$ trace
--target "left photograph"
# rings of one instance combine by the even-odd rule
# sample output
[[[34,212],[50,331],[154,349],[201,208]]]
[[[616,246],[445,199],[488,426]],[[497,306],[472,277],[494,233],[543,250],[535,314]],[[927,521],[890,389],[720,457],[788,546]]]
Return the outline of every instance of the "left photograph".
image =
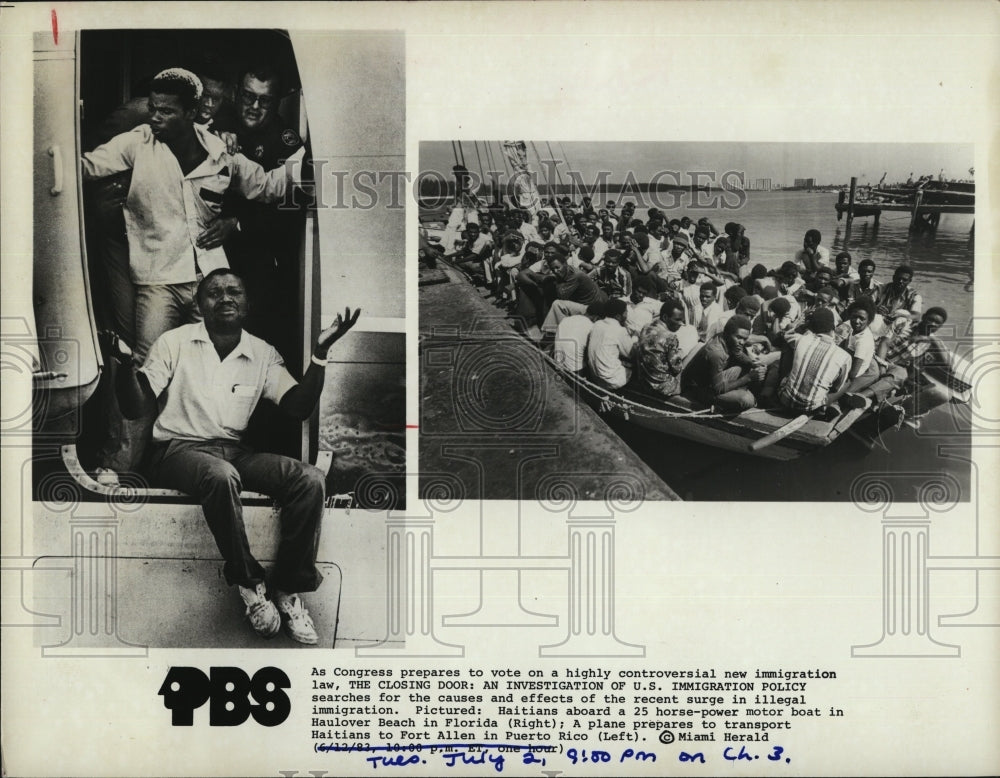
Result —
[[[32,457],[21,486],[32,496],[31,575],[22,577],[26,606],[36,614],[36,641],[48,655],[142,654],[148,647],[346,647],[382,642],[385,636],[385,524],[376,512],[391,491],[394,507],[403,508],[405,457],[405,325],[404,220],[405,116],[404,37],[401,32],[202,29],[101,30],[43,32],[35,35],[32,295],[34,322],[25,322],[33,381]]]

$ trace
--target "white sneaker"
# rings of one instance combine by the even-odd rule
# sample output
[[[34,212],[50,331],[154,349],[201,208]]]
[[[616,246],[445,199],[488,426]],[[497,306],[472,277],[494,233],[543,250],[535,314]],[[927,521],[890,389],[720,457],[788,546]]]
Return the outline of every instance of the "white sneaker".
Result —
[[[118,474],[112,469],[101,467],[95,468],[94,480],[100,485],[106,487],[120,488],[121,485]]]
[[[267,599],[265,585],[259,582],[253,589],[239,585],[240,595],[247,607],[246,614],[254,630],[263,637],[270,638],[275,636],[280,631],[281,623],[281,618],[273,602]]]
[[[318,641],[318,636],[311,618],[302,601],[301,597],[297,594],[287,594],[279,592],[276,597],[278,609],[287,619],[285,627],[290,637],[298,642],[308,645],[316,645]]]

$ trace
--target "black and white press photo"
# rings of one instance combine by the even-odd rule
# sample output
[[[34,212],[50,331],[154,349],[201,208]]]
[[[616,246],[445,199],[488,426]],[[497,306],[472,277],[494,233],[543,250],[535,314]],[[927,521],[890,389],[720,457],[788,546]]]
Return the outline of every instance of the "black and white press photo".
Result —
[[[383,526],[364,511],[372,483],[393,485],[405,468],[403,209],[389,172],[403,170],[405,85],[403,34],[389,31],[321,32],[262,29],[60,29],[34,35],[33,320],[24,329],[39,334],[33,360],[32,458],[29,473],[36,548],[44,549],[32,589],[36,609],[55,618],[35,631],[45,652],[142,652],[148,647],[342,646],[384,635]]]
[[[978,405],[973,393],[975,159],[971,144],[456,141],[421,143],[420,201],[421,457],[425,491],[440,488],[440,473],[450,473],[455,491],[484,498],[542,498],[551,473],[573,473],[581,499],[598,499],[629,473],[631,497],[639,499],[798,501],[849,501],[865,473],[939,469],[953,479],[962,500],[969,499],[969,447]]]

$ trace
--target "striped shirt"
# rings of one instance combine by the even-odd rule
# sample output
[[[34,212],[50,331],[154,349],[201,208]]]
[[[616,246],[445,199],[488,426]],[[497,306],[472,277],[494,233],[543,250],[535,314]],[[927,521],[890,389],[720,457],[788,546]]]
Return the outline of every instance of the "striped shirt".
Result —
[[[890,314],[897,310],[904,309],[916,314],[922,313],[922,297],[916,290],[908,286],[901,289],[892,282],[880,287],[878,292],[874,299],[881,312]]]
[[[906,333],[892,337],[889,341],[885,356],[887,362],[909,368],[914,368],[919,366],[934,345],[931,337],[918,335],[914,333]]]
[[[809,412],[825,404],[829,393],[841,390],[847,381],[852,361],[851,356],[837,345],[830,334],[818,335],[810,332],[802,335],[796,340],[791,370],[779,388],[779,400],[790,409]]]

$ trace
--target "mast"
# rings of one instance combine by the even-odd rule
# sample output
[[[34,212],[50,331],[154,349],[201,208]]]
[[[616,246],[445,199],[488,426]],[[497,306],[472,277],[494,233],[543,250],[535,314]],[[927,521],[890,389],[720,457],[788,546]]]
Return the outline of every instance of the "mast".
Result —
[[[519,207],[528,211],[534,217],[541,208],[541,200],[532,174],[529,169],[526,144],[522,141],[502,141],[502,147],[504,154],[512,169],[511,187]]]

